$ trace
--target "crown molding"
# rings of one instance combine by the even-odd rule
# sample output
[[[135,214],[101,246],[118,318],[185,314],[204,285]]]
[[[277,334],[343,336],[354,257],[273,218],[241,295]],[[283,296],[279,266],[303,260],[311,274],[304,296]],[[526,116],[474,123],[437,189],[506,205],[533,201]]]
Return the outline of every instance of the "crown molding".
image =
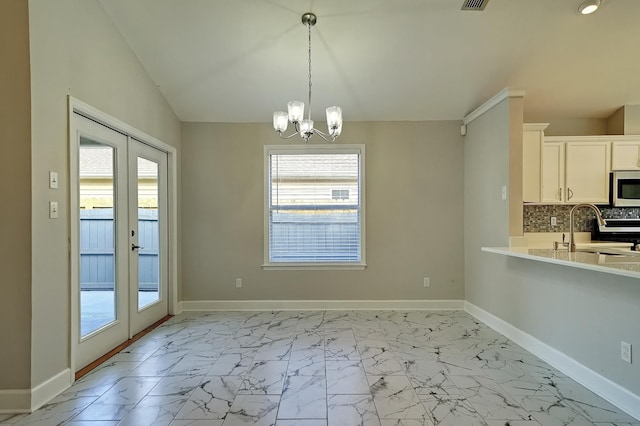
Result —
[[[508,98],[517,97],[525,97],[525,90],[517,90],[506,88],[497,93],[497,94],[463,118],[463,123],[465,127],[467,125],[495,106],[504,100]]]

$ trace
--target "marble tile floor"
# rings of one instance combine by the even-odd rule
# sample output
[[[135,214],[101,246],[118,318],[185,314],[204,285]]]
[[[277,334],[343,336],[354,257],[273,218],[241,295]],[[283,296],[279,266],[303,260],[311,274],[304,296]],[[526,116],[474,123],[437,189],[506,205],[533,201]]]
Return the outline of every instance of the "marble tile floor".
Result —
[[[477,320],[463,311],[278,311],[274,312],[240,312],[184,313],[171,319],[78,381],[73,386],[39,410],[29,415],[0,416],[0,425],[26,425],[113,426],[117,425],[222,426],[261,425],[290,426],[420,426],[443,425],[525,426],[640,425],[640,421],[629,416]]]

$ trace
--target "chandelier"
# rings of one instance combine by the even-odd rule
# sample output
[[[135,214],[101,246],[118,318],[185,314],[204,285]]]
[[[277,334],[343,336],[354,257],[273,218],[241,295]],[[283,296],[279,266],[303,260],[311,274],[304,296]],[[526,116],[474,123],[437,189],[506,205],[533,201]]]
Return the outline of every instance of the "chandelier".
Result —
[[[316,15],[312,13],[306,13],[302,15],[302,23],[307,26],[308,30],[308,107],[307,118],[304,120],[304,103],[300,101],[290,101],[288,104],[288,112],[280,111],[274,112],[273,119],[274,130],[279,134],[282,139],[288,139],[298,134],[302,137],[306,144],[309,139],[314,133],[319,135],[323,139],[328,142],[333,142],[341,134],[342,128],[342,111],[340,107],[335,106],[327,107],[326,112],[328,134],[314,128],[314,123],[311,119],[312,74],[311,59],[311,27],[315,25],[317,21]],[[294,125],[295,132],[287,136],[283,135],[288,126],[288,121]]]

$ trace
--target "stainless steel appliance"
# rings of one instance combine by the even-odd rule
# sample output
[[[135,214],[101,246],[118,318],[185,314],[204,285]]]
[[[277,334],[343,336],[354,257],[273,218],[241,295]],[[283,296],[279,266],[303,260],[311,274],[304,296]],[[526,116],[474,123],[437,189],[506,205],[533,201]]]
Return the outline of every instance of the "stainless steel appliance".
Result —
[[[640,206],[640,171],[616,171],[611,173],[611,184],[610,191],[611,205],[618,207],[636,207]]]
[[[600,225],[595,218],[592,235],[592,240],[597,241],[605,241],[628,242],[633,244],[632,250],[636,250],[640,249],[638,246],[640,243],[640,219],[606,219],[606,225]]]

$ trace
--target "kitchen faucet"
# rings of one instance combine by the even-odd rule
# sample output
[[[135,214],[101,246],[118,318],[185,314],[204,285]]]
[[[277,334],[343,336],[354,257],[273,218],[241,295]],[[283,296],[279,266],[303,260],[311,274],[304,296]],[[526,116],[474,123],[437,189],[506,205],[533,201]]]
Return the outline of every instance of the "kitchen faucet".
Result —
[[[574,233],[574,224],[575,226],[574,217],[574,213],[578,208],[582,207],[586,207],[590,208],[595,212],[599,227],[606,225],[606,221],[602,216],[601,212],[595,205],[587,203],[582,203],[574,206],[571,210],[569,216],[569,229],[568,252],[575,252],[576,250],[575,240]]]

